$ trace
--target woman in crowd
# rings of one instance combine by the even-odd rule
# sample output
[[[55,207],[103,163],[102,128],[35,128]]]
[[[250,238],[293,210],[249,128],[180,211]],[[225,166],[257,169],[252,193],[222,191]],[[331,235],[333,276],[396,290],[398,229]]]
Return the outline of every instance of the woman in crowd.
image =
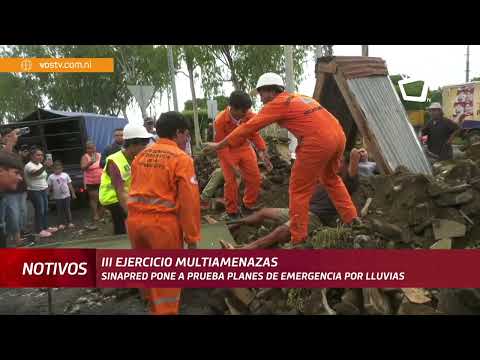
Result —
[[[35,230],[39,235],[41,237],[50,237],[52,233],[57,231],[58,229],[54,227],[48,227],[48,192],[47,173],[46,169],[51,167],[53,164],[51,159],[47,159],[44,165],[44,155],[42,150],[38,149],[32,149],[30,161],[26,164],[24,169],[25,179],[27,185],[28,195],[35,209]]]
[[[84,183],[88,194],[90,207],[92,211],[94,221],[98,221],[103,218],[104,212],[104,208],[99,203],[99,190],[102,173],[102,169],[100,165],[101,157],[101,153],[97,152],[95,143],[88,141],[86,145],[86,154],[84,154],[81,160],[81,169],[84,173]]]

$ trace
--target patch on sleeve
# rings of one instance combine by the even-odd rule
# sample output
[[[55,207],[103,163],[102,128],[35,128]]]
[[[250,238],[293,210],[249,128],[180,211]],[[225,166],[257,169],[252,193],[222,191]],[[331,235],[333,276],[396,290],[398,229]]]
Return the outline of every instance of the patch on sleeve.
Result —
[[[198,185],[198,182],[195,175],[191,177],[190,182],[195,185]]]

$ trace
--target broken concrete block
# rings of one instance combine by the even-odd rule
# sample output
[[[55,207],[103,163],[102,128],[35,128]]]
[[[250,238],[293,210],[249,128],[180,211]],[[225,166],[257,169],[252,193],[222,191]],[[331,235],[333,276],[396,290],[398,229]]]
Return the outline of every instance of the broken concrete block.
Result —
[[[417,304],[423,304],[427,303],[431,301],[431,299],[425,295],[425,293],[424,289],[418,288],[402,288],[402,290],[405,295],[410,302]]]
[[[461,184],[453,186],[445,185],[447,184],[435,182],[430,184],[427,190],[428,194],[433,197],[440,196],[438,195],[449,193],[458,193],[463,192],[471,188],[471,184]]]
[[[442,239],[438,241],[431,246],[430,245],[430,249],[444,249],[448,250],[452,248],[452,239],[446,238],[448,239]]]
[[[228,310],[228,307],[225,302],[224,299],[227,295],[229,295],[228,289],[220,288],[218,288],[213,290],[208,298],[208,305],[215,311],[221,314],[226,313],[224,312]]]
[[[328,302],[327,293],[327,289],[323,288],[322,290],[321,288],[322,302],[323,306],[328,314],[329,315],[336,315],[336,313],[330,306]]]
[[[436,200],[435,198],[435,202],[438,206],[443,207],[455,206],[469,203],[471,201],[474,199],[474,195],[472,191],[470,190],[469,190],[459,194],[451,193],[447,193],[440,195]]]
[[[374,231],[378,232],[386,237],[394,239],[401,239],[403,231],[402,230],[399,226],[392,224],[387,223],[376,219],[373,219],[372,223]]]
[[[409,211],[409,219],[408,221],[409,225],[418,225],[423,223],[429,220],[432,212],[428,203],[422,203],[417,205]]]
[[[424,304],[415,304],[410,302],[406,299],[405,299],[400,306],[398,311],[397,314],[400,315],[440,315],[441,313],[437,311],[432,307]]]
[[[363,300],[362,289],[347,289],[342,296],[342,301],[334,306],[336,313],[340,315],[356,315],[361,314],[363,306]]]
[[[362,288],[364,302],[364,306],[365,310],[368,314],[375,315],[388,315],[392,314],[392,307],[388,298],[385,293],[382,292],[381,289],[373,288]]]
[[[233,288],[229,290],[231,291],[231,292],[243,305],[248,306],[252,301],[255,297],[255,293],[252,291],[246,288]]]
[[[232,305],[228,298],[225,298],[224,300],[226,305],[227,305],[229,311],[231,315],[241,315],[241,312]]]
[[[448,238],[461,237],[465,236],[466,232],[466,225],[455,221],[444,219],[436,219],[432,221],[432,226],[435,240],[438,240]]]
[[[420,224],[414,227],[413,230],[415,234],[419,235],[424,232],[424,230],[432,224],[432,220],[431,219],[427,219],[429,220],[426,220]]]
[[[255,296],[260,299],[266,298],[278,291],[278,289],[274,288],[263,288],[258,291]]]
[[[250,312],[255,313],[262,307],[262,302],[258,300],[255,299],[250,303],[249,308]]]
[[[475,224],[471,218],[466,215],[464,211],[460,210],[459,211],[460,215],[471,225],[475,225]]]

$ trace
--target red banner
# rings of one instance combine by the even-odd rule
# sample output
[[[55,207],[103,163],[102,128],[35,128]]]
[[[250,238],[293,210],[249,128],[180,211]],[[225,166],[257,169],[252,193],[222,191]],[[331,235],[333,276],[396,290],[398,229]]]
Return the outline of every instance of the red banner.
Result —
[[[96,251],[93,249],[77,249],[73,250],[47,249],[0,249],[0,287],[7,288],[40,287],[51,287],[55,288],[60,287],[94,287],[96,276],[95,261]]]
[[[480,288],[480,251],[472,250],[259,250],[110,250],[75,249],[0,249],[0,287],[92,287],[137,288],[160,287],[200,288],[243,287],[259,288],[263,287],[344,288],[366,287],[391,288]]]

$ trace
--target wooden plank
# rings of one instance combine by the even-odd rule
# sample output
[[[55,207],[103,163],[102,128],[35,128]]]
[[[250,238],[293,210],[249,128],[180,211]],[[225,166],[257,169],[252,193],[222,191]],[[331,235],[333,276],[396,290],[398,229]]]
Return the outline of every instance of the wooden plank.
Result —
[[[423,304],[427,303],[431,301],[431,298],[427,297],[425,293],[424,289],[418,288],[402,288],[402,290],[405,295],[410,302],[418,304]]]
[[[250,290],[247,288],[231,288],[230,290],[233,295],[242,303],[246,306],[248,307],[248,305],[252,302],[255,297],[255,293]]]
[[[317,100],[320,104],[321,103],[320,98],[321,100],[321,95],[322,95],[325,82],[327,75],[328,74],[322,73],[318,73],[315,87],[313,97],[313,99]]]
[[[388,72],[389,71],[381,69],[383,70],[378,69],[380,70],[369,70],[355,71],[351,71],[345,72],[343,73],[346,79],[350,79],[361,78],[376,76],[388,76]]]
[[[368,146],[368,150],[373,156],[378,166],[383,173],[388,174],[393,173],[394,169],[391,169],[382,154],[380,147],[377,142],[373,133],[369,130],[367,121],[365,116],[359,105],[355,101],[353,96],[350,91],[344,76],[338,73],[333,75],[337,84],[356,124],[366,141]]]
[[[318,63],[318,68],[317,73],[328,73],[335,74],[337,70],[337,65],[334,63],[330,63],[326,64],[324,63],[320,63],[319,65]]]

